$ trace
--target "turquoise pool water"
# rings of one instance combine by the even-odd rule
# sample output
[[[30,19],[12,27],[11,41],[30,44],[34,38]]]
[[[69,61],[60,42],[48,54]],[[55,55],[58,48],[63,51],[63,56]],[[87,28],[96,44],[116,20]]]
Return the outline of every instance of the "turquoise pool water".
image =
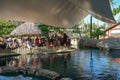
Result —
[[[19,76],[0,76],[0,80],[51,80],[51,79],[44,77],[38,77],[40,78],[36,77],[37,78],[33,77],[25,77],[21,75],[17,75]]]
[[[119,49],[118,51],[112,50],[114,51],[108,51],[104,52],[97,49],[81,49],[77,51],[67,55],[60,55],[54,56],[54,55],[50,57],[48,58],[50,59],[46,59],[42,61],[43,67],[44,68],[52,70],[57,72],[63,75],[64,76],[70,77],[74,80],[120,80],[120,53]]]
[[[40,54],[26,55],[22,56],[22,61],[23,59],[25,63],[30,66],[35,67],[43,68],[58,72],[59,73],[63,76],[65,77],[69,77],[73,79],[74,80],[120,80],[120,50],[104,51],[104,52],[97,49],[82,49],[75,51],[76,52],[61,54],[46,54],[44,55]],[[22,80],[28,80],[31,78],[29,77],[24,77],[24,79]],[[13,57],[19,60],[20,58],[21,60],[21,56],[17,57]],[[39,80],[37,79],[32,79],[35,80]],[[2,77],[4,76],[0,76],[0,78]],[[44,80],[43,78],[42,80]],[[45,80],[47,80],[46,78]]]

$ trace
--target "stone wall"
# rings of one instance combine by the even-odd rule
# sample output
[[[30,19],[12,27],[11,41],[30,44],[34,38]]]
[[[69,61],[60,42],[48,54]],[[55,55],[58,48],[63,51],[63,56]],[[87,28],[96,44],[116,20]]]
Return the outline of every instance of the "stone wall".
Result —
[[[1,68],[0,66],[0,75],[3,75],[15,73],[17,74],[28,75],[28,76],[32,74],[33,75],[38,76],[42,76],[50,78],[53,80],[73,80],[70,78],[66,77],[62,77],[59,73],[45,69],[34,68],[30,67],[29,68],[25,67],[9,67],[5,66]]]
[[[98,40],[98,39],[82,38],[81,37],[79,44],[80,47],[88,47],[99,48],[105,50],[116,49],[120,49],[120,38],[111,38]]]
[[[86,38],[81,38],[79,42],[79,47],[91,47],[96,48],[97,47],[97,43],[100,41],[98,39],[94,39]]]

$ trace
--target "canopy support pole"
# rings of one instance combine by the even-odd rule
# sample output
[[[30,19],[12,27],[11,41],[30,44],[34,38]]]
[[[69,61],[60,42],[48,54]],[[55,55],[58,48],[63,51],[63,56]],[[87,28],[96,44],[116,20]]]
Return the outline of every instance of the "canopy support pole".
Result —
[[[90,38],[92,38],[92,16],[90,16]]]

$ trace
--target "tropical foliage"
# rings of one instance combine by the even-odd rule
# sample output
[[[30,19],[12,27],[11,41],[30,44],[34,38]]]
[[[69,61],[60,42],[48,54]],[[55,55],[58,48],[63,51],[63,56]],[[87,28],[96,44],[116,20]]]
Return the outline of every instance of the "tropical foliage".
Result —
[[[79,24],[77,24],[73,27],[72,28],[72,32],[75,33],[80,33]]]
[[[17,26],[23,23],[23,22],[12,21],[10,20],[0,19],[0,36],[3,36],[8,35],[12,32],[10,31],[13,31],[16,27]],[[66,30],[66,29],[58,27],[47,25],[43,24],[39,24],[38,26],[44,34],[48,34],[49,31],[52,30],[59,32],[65,32]]]
[[[0,19],[0,36],[9,35],[12,30],[16,27],[15,24],[15,22],[13,21],[2,19]]]
[[[116,4],[118,3],[113,0],[109,0],[109,1],[112,6],[112,12],[114,16],[115,16],[120,13],[120,5],[116,6]],[[120,16],[119,15],[119,17],[120,17]]]
[[[47,35],[49,31],[54,30],[52,31],[61,32],[65,32],[67,30],[64,28],[53,26],[43,24],[39,24],[38,26],[41,30],[43,33],[43,34]]]
[[[118,15],[116,14],[120,13],[120,4],[119,6],[113,9],[113,15]]]
[[[49,28],[49,26],[44,24],[39,24],[38,26],[41,30],[43,33],[44,34],[48,34]]]
[[[72,32],[80,34],[81,37],[88,37],[89,39],[90,35],[90,23],[82,23],[85,25],[82,25],[82,26],[78,24],[79,25],[75,25],[72,29],[74,30]],[[102,30],[105,29],[104,25],[99,26],[94,23],[92,25],[92,38],[97,38],[98,40],[100,35],[105,35],[105,32]]]
[[[95,29],[92,33],[92,37],[95,38],[99,39],[100,34],[101,35],[105,35],[105,33],[106,32],[102,31],[99,27]]]

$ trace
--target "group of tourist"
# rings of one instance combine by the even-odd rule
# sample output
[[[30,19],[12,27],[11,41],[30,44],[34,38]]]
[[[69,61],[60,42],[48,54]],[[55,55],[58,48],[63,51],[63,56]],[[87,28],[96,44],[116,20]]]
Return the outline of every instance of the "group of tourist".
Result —
[[[0,38],[0,48],[5,49],[9,49],[24,48],[28,48],[37,47],[41,47],[45,46],[46,47],[51,48],[59,46],[61,46],[65,47],[70,46],[70,39],[64,32],[63,36],[59,36],[56,34],[53,36],[45,36],[31,37],[26,37],[28,38],[22,37],[12,38],[8,37],[4,38]]]

